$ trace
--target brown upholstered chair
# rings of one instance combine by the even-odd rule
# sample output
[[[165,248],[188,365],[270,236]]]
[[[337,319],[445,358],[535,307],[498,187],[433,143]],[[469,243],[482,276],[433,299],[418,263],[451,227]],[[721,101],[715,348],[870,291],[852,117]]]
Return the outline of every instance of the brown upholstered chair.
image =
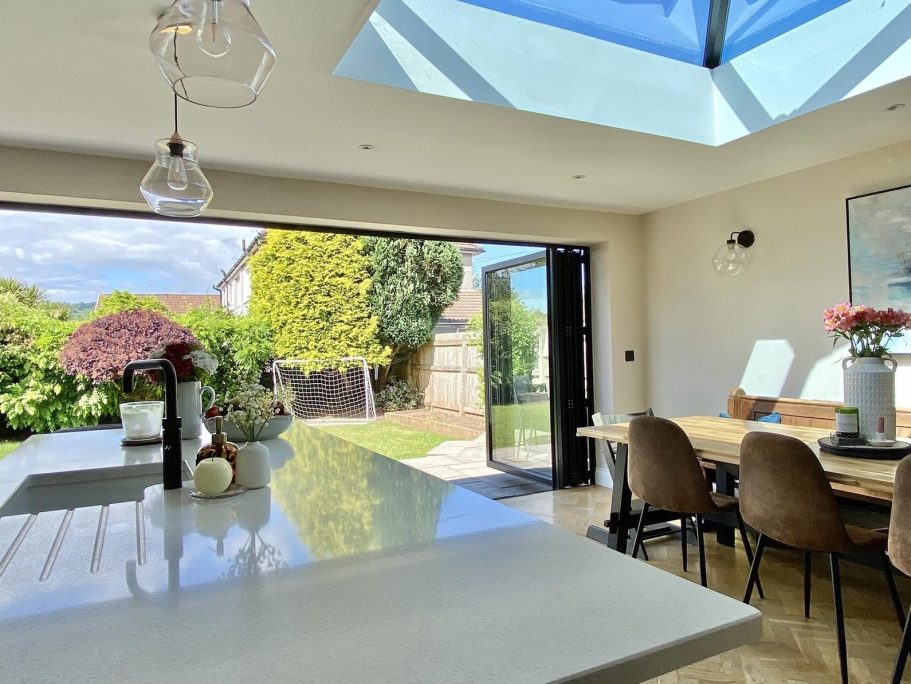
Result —
[[[770,539],[807,552],[829,553],[831,570],[842,681],[848,682],[844,618],[838,558],[843,555],[877,554],[880,559],[899,622],[905,621],[890,566],[885,556],[887,536],[881,532],[845,524],[841,517],[836,499],[817,456],[806,444],[795,438],[773,433],[751,432],[742,440],[740,460],[740,500],[743,519],[760,534],[743,601],[749,603],[765,547]],[[805,607],[808,597],[808,587],[805,583]]]
[[[633,552],[635,558],[642,543],[643,522],[650,506],[681,514],[682,551],[686,559],[686,518],[694,516],[699,556],[701,585],[707,586],[706,567],[704,547],[703,515],[729,513],[735,516],[748,559],[752,562],[753,554],[736,498],[711,491],[694,450],[684,431],[670,420],[649,416],[642,416],[631,419],[629,433],[628,481],[631,491],[643,501],[643,509],[638,522]],[[758,588],[761,595],[762,589],[760,584]]]
[[[911,575],[911,458],[904,458],[896,470],[895,484],[888,536],[888,555],[892,564],[905,574]],[[901,680],[911,645],[911,614],[910,612],[903,631],[901,644],[894,668],[892,682],[898,684]]]

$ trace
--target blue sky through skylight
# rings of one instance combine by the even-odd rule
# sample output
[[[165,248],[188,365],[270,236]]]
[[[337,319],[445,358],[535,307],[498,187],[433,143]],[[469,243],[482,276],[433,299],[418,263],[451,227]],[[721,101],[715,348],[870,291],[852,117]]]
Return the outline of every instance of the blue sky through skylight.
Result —
[[[645,51],[682,61],[701,65],[703,61],[709,1],[703,0],[461,0],[467,3]]]
[[[722,58],[725,62],[779,36],[832,10],[848,2],[850,0],[731,0]]]
[[[704,59],[710,0],[460,0],[466,3],[689,63],[703,65]],[[845,0],[731,0],[722,59],[724,63],[849,1]]]

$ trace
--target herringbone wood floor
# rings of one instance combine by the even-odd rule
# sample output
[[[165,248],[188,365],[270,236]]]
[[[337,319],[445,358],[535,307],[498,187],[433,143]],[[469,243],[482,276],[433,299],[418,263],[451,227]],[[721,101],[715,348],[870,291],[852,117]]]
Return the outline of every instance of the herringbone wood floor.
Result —
[[[814,556],[812,607],[809,621],[803,617],[802,554],[770,547],[763,558],[762,573],[765,601],[754,595],[753,604],[763,613],[763,636],[759,641],[657,678],[651,684],[689,684],[731,682],[804,684],[839,681],[833,601],[827,556]],[[888,683],[901,632],[889,600],[882,573],[873,568],[846,562],[841,563],[848,653],[851,682],[879,684]],[[589,524],[602,524],[609,510],[610,491],[599,486],[529,495],[502,501],[506,504],[583,536]],[[706,536],[709,588],[741,599],[748,571],[747,559],[739,541],[734,549],[715,544],[713,533]],[[679,540],[657,539],[646,543],[652,565],[699,582],[696,548],[690,546],[688,574],[682,573]],[[911,605],[911,582],[898,580],[906,608]],[[911,683],[911,667],[903,680]]]

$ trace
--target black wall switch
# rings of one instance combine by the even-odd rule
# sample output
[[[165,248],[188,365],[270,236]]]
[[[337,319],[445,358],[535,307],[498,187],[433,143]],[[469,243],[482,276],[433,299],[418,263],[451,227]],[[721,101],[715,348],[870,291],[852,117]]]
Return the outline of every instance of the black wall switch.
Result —
[[[625,353],[625,361],[627,362],[631,362],[635,361],[635,357],[634,352],[633,350],[626,350]]]

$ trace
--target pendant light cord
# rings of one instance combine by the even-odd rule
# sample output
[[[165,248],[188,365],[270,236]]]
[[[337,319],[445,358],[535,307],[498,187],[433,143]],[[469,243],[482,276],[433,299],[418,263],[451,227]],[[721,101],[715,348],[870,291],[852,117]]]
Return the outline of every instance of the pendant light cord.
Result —
[[[178,96],[175,91],[174,96],[174,131],[176,135],[178,132]]]

